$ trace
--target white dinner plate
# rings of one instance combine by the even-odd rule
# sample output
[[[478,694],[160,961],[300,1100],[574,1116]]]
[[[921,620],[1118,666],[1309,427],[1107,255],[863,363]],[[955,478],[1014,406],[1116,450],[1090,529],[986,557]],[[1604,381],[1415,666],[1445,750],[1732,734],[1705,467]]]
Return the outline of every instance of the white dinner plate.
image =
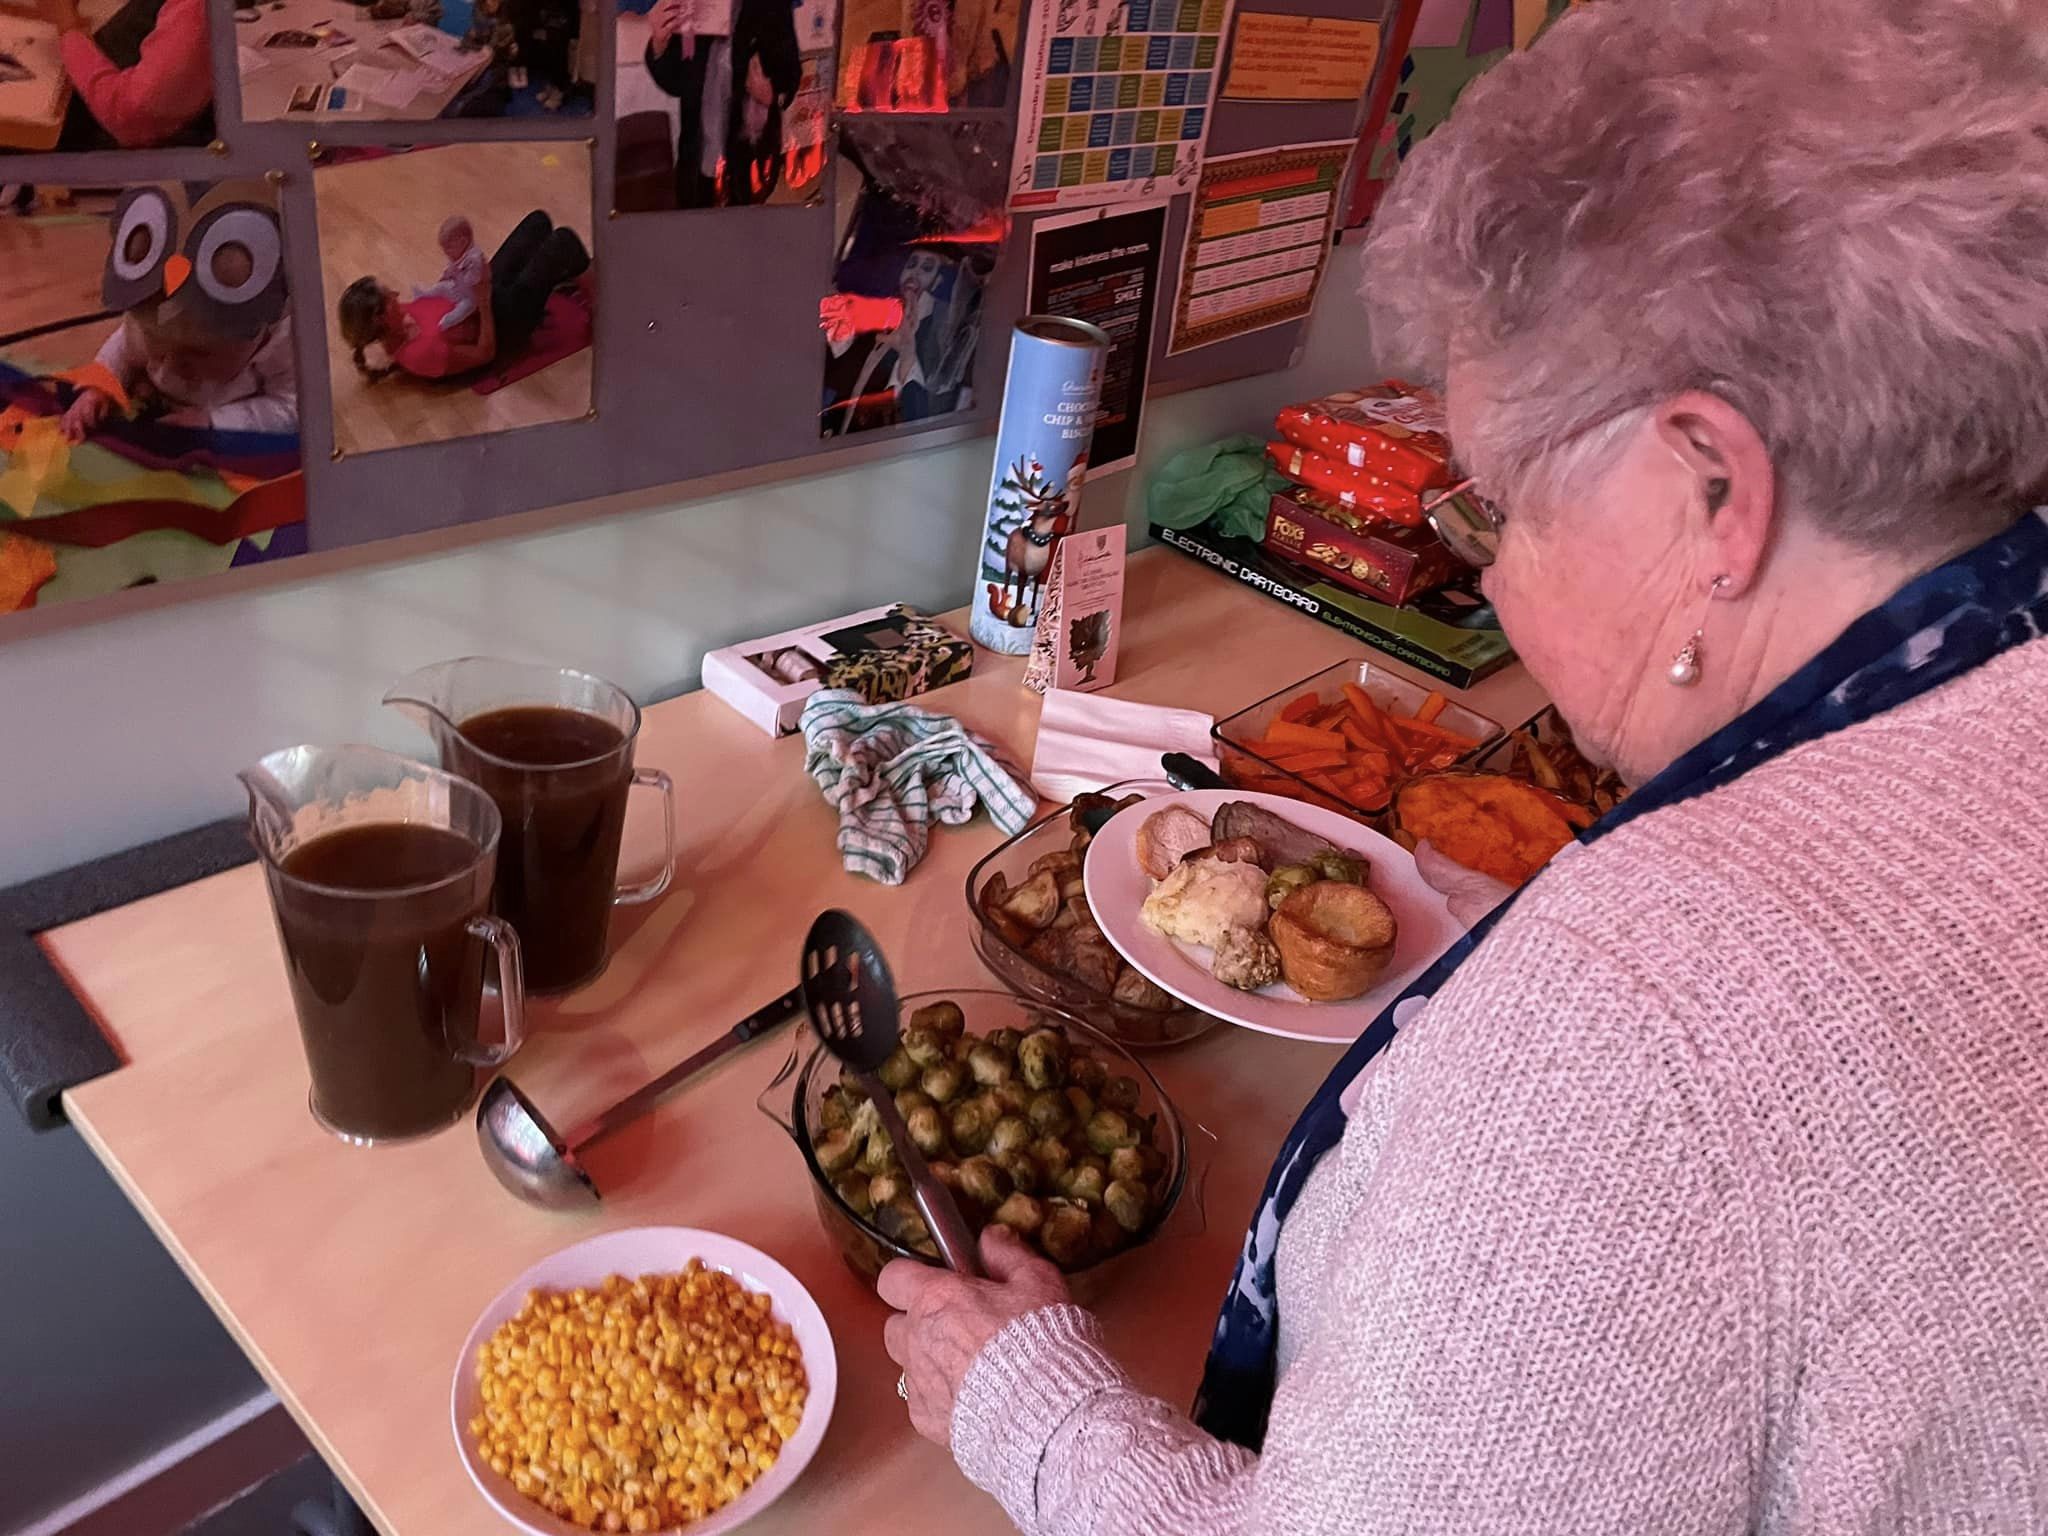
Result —
[[[783,1445],[775,1464],[740,1497],[704,1519],[680,1528],[695,1536],[713,1536],[732,1531],[770,1505],[795,1482],[823,1440],[836,1397],[836,1353],[824,1316],[807,1290],[784,1267],[747,1244],[713,1232],[679,1227],[642,1227],[605,1233],[557,1252],[523,1272],[485,1310],[471,1330],[456,1363],[452,1394],[452,1425],[461,1459],[481,1493],[512,1525],[532,1536],[587,1536],[587,1532],[528,1499],[480,1459],[469,1437],[468,1423],[481,1409],[475,1365],[478,1350],[501,1325],[519,1312],[530,1290],[595,1287],[614,1274],[630,1277],[682,1271],[693,1257],[732,1276],[750,1292],[765,1292],[773,1298],[772,1315],[792,1328],[801,1353],[809,1391],[797,1433]]]
[[[1287,1038],[1348,1044],[1358,1037],[1377,1014],[1465,932],[1441,895],[1423,880],[1410,853],[1391,840],[1342,815],[1283,797],[1225,789],[1152,796],[1114,816],[1089,844],[1084,865],[1085,892],[1094,917],[1113,947],[1139,972],[1183,1002],[1247,1028]],[[1336,1003],[1311,1003],[1283,983],[1250,994],[1227,986],[1210,975],[1210,950],[1168,939],[1144,924],[1139,911],[1155,885],[1136,858],[1138,828],[1152,815],[1179,804],[1209,821],[1226,801],[1251,803],[1335,844],[1364,855],[1370,863],[1368,887],[1386,903],[1398,922],[1394,958],[1378,985],[1358,999]]]

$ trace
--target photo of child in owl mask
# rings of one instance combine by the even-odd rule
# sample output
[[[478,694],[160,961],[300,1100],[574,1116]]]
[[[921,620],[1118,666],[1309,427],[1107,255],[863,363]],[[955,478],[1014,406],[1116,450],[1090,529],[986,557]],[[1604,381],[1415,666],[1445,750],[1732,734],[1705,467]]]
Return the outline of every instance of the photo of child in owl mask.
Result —
[[[0,613],[272,559],[303,550],[304,494],[299,475],[298,400],[277,189],[261,180],[39,191],[36,207],[0,222],[0,270],[26,275],[0,292]]]

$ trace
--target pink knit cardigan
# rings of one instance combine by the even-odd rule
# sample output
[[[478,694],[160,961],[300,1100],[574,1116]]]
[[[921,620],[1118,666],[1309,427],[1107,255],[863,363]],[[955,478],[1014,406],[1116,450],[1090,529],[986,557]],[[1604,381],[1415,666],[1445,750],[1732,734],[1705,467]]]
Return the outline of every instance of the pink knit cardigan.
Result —
[[[1326,1533],[1464,1536],[2048,1532],[2048,640],[2032,642],[1904,707],[1788,753],[1724,788],[1565,853],[1370,1073],[1344,1140],[1317,1171],[1280,1238],[1281,1376],[1262,1455],[1210,1440],[1169,1405],[1135,1392],[1085,1310],[1057,1306],[1016,1321],[986,1348],[963,1383],[951,1432],[957,1462],[1028,1533]]]

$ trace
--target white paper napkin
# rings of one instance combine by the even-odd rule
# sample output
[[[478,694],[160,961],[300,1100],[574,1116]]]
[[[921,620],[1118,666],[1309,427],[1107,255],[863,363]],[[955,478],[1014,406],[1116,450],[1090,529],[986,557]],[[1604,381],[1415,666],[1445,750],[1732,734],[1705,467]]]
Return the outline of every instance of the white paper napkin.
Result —
[[[1165,753],[1184,752],[1214,769],[1217,765],[1210,733],[1214,718],[1201,712],[1140,704],[1098,694],[1054,689],[1046,692],[1031,776],[1032,785],[1044,796],[1062,802],[1125,780],[1158,780],[1162,775],[1160,760]]]

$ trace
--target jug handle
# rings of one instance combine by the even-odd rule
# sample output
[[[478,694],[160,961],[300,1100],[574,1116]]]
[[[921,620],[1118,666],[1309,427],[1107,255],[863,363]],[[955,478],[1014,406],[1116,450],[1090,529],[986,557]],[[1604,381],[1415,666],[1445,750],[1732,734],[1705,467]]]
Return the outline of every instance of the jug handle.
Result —
[[[630,783],[633,788],[651,787],[659,791],[662,799],[664,834],[664,850],[660,871],[647,881],[618,888],[613,899],[615,905],[637,905],[655,900],[667,890],[673,879],[676,860],[676,823],[673,781],[667,773],[658,769],[640,768],[633,772]]]
[[[770,1096],[787,1081],[796,1070],[805,1041],[804,1033],[800,1030],[783,1064],[757,1097],[756,1102],[757,1110],[801,1145],[794,1122],[793,1100],[791,1110],[786,1113],[771,1107]]]
[[[458,1054],[475,1065],[492,1068],[501,1066],[514,1055],[524,1041],[526,1003],[522,958],[517,935],[508,923],[496,916],[479,916],[468,921],[467,932],[489,944],[497,959],[503,1028],[503,1041],[492,1047],[473,1037],[467,1045],[458,1047]]]

